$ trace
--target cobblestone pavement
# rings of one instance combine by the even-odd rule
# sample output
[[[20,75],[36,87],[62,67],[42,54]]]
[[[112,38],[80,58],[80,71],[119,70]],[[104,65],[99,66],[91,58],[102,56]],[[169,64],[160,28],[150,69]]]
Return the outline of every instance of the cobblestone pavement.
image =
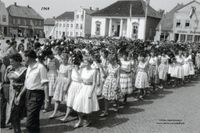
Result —
[[[45,114],[41,112],[41,133],[65,133],[69,132],[74,133],[200,133],[200,84],[199,79],[183,87],[177,88],[170,88],[155,94],[152,94],[146,97],[144,101],[134,101],[131,97],[127,100],[129,101],[123,110],[123,106],[121,106],[120,112],[117,114],[112,111],[112,107],[110,110],[110,116],[107,118],[101,118],[97,117],[98,113],[92,115],[93,121],[92,125],[90,127],[74,129],[72,128],[77,120],[75,115],[70,117],[66,123],[62,123],[58,120],[63,117],[65,108],[64,109],[64,105],[61,107],[56,119],[52,120],[49,120],[48,117],[52,112],[45,113]],[[2,132],[5,133],[10,133],[13,131],[8,129],[3,129]],[[23,130],[24,128],[24,121],[22,125]]]

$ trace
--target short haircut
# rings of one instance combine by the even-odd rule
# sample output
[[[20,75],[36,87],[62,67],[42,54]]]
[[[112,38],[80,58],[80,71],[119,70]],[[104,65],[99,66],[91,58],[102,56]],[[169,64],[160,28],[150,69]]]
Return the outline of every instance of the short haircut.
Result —
[[[12,59],[17,62],[21,62],[20,63],[22,62],[22,56],[18,53],[12,55],[11,54],[10,59]]]
[[[37,58],[36,52],[32,50],[26,50],[25,53],[25,57],[29,57],[35,59]]]

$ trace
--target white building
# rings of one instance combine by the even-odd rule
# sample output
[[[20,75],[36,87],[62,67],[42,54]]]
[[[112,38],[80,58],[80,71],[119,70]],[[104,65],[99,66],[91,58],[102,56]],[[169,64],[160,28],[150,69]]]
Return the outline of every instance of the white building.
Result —
[[[6,8],[4,3],[0,0],[0,34],[4,33],[2,34],[7,35],[8,33],[8,12]]]
[[[173,40],[177,42],[200,42],[200,2],[199,2],[195,0],[184,5],[180,4],[179,4],[169,12],[165,14],[158,26],[157,28],[157,32],[155,38],[156,41],[165,40]]]
[[[118,1],[103,9],[96,12],[92,14],[92,24],[91,35],[94,37],[108,36],[111,37],[124,37],[134,39],[140,39],[145,40],[143,39],[153,40],[156,30],[156,28],[162,16],[147,3],[142,0],[118,0]],[[145,13],[148,9],[147,14],[145,14]]]
[[[53,29],[50,34],[51,35],[55,38],[62,38],[63,36],[68,37],[83,37],[90,36],[91,34],[91,14],[95,12],[93,11],[95,10],[82,8],[73,12],[66,12],[62,14],[55,19],[55,25]]]
[[[55,24],[55,18],[48,18],[44,20],[44,31],[45,37],[47,37],[51,36],[51,33],[54,28]]]

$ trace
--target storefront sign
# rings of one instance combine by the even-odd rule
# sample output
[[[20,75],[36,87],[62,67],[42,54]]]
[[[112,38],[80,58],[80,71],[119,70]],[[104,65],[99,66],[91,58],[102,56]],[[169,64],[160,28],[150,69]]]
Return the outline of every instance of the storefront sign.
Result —
[[[178,30],[177,33],[188,34],[200,34],[200,31],[188,31]]]

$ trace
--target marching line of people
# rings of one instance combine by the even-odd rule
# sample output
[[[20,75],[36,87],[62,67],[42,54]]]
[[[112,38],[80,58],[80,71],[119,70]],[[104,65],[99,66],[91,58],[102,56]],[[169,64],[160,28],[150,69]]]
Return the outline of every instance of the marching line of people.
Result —
[[[199,74],[200,70],[200,49],[194,53],[194,49],[184,49],[175,45],[176,50],[168,47],[160,50],[153,45],[140,47],[136,42],[130,42],[127,40],[128,44],[118,47],[114,44],[104,45],[105,46],[88,43],[83,44],[79,42],[75,44],[74,40],[68,43],[63,40],[59,41],[47,41],[43,46],[37,41],[31,45],[24,52],[24,44],[19,45],[19,51],[16,50],[17,43],[14,39],[9,45],[6,56],[3,57],[0,64],[1,70],[1,86],[2,108],[1,127],[5,127],[5,124],[11,123],[15,133],[21,133],[21,129],[20,122],[22,118],[27,117],[26,122],[27,131],[31,133],[40,133],[40,111],[43,105],[43,113],[48,112],[51,104],[54,103],[54,108],[52,113],[48,119],[54,119],[57,113],[59,105],[64,102],[66,105],[66,111],[65,115],[60,121],[65,122],[72,111],[77,111],[78,121],[73,128],[89,126],[92,122],[89,117],[91,113],[101,111],[100,117],[105,117],[109,115],[109,107],[113,104],[117,113],[121,104],[126,105],[128,97],[133,97],[134,101],[143,100],[147,94],[154,93],[159,89],[162,90],[170,85],[172,87],[180,86],[192,81],[195,75]],[[99,102],[99,98],[103,98],[104,108],[100,110]],[[99,43],[104,42],[99,39]],[[130,46],[133,47],[131,53]],[[137,53],[133,50],[138,49]],[[145,44],[140,42],[139,44]]]

